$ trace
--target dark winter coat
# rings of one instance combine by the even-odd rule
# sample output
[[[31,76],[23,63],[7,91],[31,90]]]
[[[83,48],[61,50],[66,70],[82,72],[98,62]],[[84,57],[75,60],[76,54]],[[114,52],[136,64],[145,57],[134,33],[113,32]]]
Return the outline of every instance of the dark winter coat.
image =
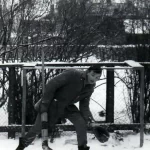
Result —
[[[90,96],[91,96],[94,90],[94,88],[95,84],[85,84],[86,78],[86,71],[81,71],[83,72],[74,69],[70,69],[65,71],[64,72],[50,80],[46,86],[44,95],[42,99],[43,102],[47,104],[47,107],[49,104],[49,109],[57,110],[57,115],[60,116],[62,115],[64,111],[68,106],[77,102],[79,102],[79,108],[81,113],[85,120],[86,122],[88,118],[88,117],[92,117],[89,107]],[[57,105],[55,104],[57,101]]]

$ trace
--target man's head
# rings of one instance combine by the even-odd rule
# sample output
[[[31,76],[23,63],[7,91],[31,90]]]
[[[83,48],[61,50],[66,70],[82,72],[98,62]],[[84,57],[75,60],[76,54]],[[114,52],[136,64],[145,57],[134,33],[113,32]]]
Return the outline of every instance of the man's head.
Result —
[[[102,74],[102,70],[100,66],[96,65],[94,65],[90,67],[87,69],[87,84],[95,84],[96,82],[96,81],[100,80],[101,74]]]

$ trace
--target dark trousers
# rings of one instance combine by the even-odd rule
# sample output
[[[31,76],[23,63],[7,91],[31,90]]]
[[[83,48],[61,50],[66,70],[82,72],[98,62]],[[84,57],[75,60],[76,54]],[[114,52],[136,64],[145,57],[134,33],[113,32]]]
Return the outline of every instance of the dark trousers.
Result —
[[[87,127],[85,121],[82,116],[80,112],[76,106],[74,105],[69,105],[68,107],[64,109],[64,111],[63,116],[72,122],[75,127],[75,128],[77,135],[78,146],[86,145],[87,143]],[[41,132],[41,118],[40,114],[38,114],[34,125],[33,126],[29,131],[23,138],[25,146],[27,146],[35,139],[36,135],[40,134]],[[50,109],[48,116],[49,116],[49,128],[52,129],[60,116],[58,115],[59,114],[61,114],[56,111],[56,107],[54,111],[54,109]],[[57,113],[57,115],[55,114],[56,113]]]

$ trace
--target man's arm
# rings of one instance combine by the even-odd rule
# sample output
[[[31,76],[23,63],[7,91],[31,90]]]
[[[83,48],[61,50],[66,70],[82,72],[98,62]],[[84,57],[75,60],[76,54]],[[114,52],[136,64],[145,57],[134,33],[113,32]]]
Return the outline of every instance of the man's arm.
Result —
[[[90,99],[90,98],[92,94],[92,92],[88,95],[90,96],[88,96],[84,99],[80,101],[79,106],[80,111],[82,115],[86,122],[87,124],[88,122],[90,117],[91,120],[95,120],[94,119],[89,107]]]

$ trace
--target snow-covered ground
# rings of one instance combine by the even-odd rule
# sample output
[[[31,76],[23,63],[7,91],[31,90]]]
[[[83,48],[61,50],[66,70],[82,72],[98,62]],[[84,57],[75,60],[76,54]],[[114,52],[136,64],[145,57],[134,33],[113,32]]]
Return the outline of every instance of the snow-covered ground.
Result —
[[[150,146],[150,135],[145,135],[144,140],[144,145],[141,149],[139,145],[140,141],[139,134],[133,135],[132,133],[130,134],[124,135],[123,140],[124,141],[119,141],[114,138],[114,133],[111,133],[110,136],[109,140],[105,143],[101,143],[96,140],[98,139],[93,139],[94,136],[93,135],[89,135],[88,138],[88,145],[90,146],[90,150],[149,150]],[[62,138],[56,138],[53,144],[49,142],[49,146],[54,150],[78,150],[77,148],[76,135],[74,134],[67,134],[69,135],[64,135],[60,137]],[[6,134],[0,134],[0,150],[15,150],[18,144],[18,137],[15,139],[7,139],[7,138]],[[41,139],[37,138],[38,139],[35,139],[34,143],[33,143],[26,148],[26,150],[42,150],[41,145]]]

